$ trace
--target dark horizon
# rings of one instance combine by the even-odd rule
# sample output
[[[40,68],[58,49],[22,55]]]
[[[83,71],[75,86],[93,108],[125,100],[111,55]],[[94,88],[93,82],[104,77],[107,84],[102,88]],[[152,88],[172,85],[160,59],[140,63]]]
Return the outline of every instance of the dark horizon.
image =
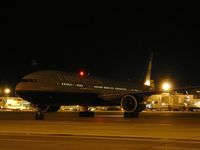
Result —
[[[170,79],[177,86],[199,85],[200,81],[200,73],[198,69],[200,64],[199,59],[199,47],[200,49],[199,37],[200,29],[198,19],[199,12],[194,10],[170,8],[150,8],[146,9],[124,8],[82,8],[60,9],[56,7],[53,9],[46,5],[35,8],[35,6],[27,8],[17,5],[15,9],[4,8],[1,17],[3,18],[1,40],[0,46],[1,52],[0,66],[1,70],[0,75],[0,84],[14,86],[21,77],[37,69],[57,69],[72,72],[76,72],[80,69],[84,69],[92,75],[130,82],[137,82],[142,80],[144,73],[147,59],[151,51],[154,51],[154,55],[152,77],[157,85],[161,80]]]

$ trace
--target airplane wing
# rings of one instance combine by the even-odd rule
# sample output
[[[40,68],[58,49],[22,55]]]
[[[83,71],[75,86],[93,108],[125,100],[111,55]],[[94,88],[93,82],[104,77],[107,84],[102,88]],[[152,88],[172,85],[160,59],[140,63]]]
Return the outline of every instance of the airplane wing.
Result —
[[[156,94],[160,94],[165,92],[166,91],[160,90],[158,90],[144,91],[139,90],[137,91],[122,92],[118,93],[111,93],[101,94],[97,97],[107,100],[121,99],[123,96],[130,95],[137,95],[142,97],[146,97]],[[200,89],[200,86],[189,86],[187,87],[183,87],[171,89],[172,90],[166,92],[170,93],[173,93],[171,94],[178,92],[184,92],[188,90],[196,89],[196,90]]]

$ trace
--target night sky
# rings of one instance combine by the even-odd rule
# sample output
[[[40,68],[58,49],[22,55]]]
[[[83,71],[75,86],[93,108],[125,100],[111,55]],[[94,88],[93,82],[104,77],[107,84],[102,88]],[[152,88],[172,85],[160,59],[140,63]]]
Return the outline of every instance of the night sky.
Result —
[[[141,9],[137,8],[68,8],[59,7],[59,5],[35,4],[30,3],[25,7],[19,3],[13,7],[1,9],[1,33],[0,50],[1,48],[0,69],[0,86],[9,85],[13,88],[21,77],[33,71],[44,69],[57,69],[72,72],[76,72],[81,69],[85,69],[92,76],[99,76],[132,82],[137,82],[143,79],[145,69],[148,57],[151,51],[154,51],[153,71],[152,75],[155,82],[157,84],[164,79],[170,79],[177,86],[200,85],[200,62],[199,58],[200,40],[200,33],[199,12],[194,10],[171,8],[145,8]]]

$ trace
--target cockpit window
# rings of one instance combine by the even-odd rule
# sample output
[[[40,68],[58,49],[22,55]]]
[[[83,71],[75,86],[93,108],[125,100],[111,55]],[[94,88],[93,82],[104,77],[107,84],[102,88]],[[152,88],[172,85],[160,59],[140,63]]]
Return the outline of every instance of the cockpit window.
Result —
[[[31,82],[34,83],[32,82],[36,83],[38,81],[35,79],[22,79],[21,83],[22,82]]]

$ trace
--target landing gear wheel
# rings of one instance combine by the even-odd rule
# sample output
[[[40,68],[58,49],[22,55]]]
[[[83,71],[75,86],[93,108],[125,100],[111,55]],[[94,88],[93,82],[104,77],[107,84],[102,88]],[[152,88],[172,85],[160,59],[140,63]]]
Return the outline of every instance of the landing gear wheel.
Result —
[[[94,112],[86,111],[82,112],[79,112],[79,117],[94,117]]]
[[[138,118],[139,116],[139,112],[124,112],[124,118]]]
[[[38,111],[35,113],[35,120],[44,120],[44,114],[42,112]]]

